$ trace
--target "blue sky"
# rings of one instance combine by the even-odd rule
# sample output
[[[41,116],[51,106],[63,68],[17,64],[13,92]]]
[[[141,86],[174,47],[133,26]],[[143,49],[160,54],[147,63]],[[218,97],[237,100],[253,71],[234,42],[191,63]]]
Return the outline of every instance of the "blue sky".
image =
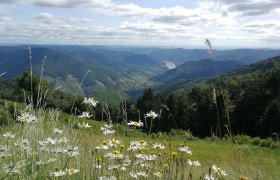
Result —
[[[106,45],[127,45],[166,46],[195,47],[202,46],[205,38],[211,39],[214,46],[221,48],[237,47],[262,48],[280,48],[280,0],[148,0],[74,0],[0,0],[0,43],[43,44],[82,44],[89,45],[93,44]]]

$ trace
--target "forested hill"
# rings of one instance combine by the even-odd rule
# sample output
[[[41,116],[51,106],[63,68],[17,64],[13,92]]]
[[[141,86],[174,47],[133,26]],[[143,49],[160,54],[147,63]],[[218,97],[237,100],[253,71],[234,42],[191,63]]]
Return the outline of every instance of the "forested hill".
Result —
[[[186,62],[177,67],[157,76],[151,78],[151,80],[162,83],[179,81],[184,80],[193,80],[199,78],[203,78],[207,77],[216,76],[217,74],[218,73],[223,74],[229,71],[237,68],[243,66],[243,64],[237,61],[215,61],[211,59],[201,59],[203,60]]]
[[[168,131],[174,128],[180,128],[185,130],[189,130],[199,137],[210,136],[213,134],[219,135],[219,126],[221,130],[221,134],[226,134],[227,130],[225,126],[229,127],[228,124],[227,111],[229,114],[229,119],[233,134],[247,134],[253,136],[259,136],[263,137],[272,136],[276,136],[280,134],[280,56],[278,56],[236,70],[226,74],[218,78],[208,80],[195,85],[187,91],[168,94],[156,94],[150,89],[146,90],[142,96],[138,99],[137,108],[142,112],[147,112],[150,108],[161,113],[161,119],[155,121],[153,131]],[[213,88],[216,93],[216,98],[213,97]],[[217,102],[217,110],[214,102]],[[219,117],[220,125],[218,123],[218,117]],[[219,115],[217,117],[217,111]]]

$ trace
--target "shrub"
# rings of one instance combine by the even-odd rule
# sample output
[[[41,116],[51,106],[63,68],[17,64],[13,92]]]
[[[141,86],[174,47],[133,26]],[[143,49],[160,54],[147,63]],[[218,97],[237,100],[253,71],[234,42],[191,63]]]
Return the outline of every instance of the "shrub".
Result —
[[[251,139],[251,144],[256,145],[260,145],[261,139],[260,137],[253,137],[255,138]]]

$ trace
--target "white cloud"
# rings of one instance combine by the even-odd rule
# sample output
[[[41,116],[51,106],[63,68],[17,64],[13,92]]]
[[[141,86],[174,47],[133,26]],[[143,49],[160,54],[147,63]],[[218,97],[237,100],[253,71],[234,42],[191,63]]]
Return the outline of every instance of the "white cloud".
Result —
[[[182,4],[171,7],[152,8],[147,6],[143,7],[134,3],[122,3],[111,0],[20,0],[2,0],[0,3],[0,41],[8,41],[47,43],[95,44],[134,44],[172,44],[176,45],[189,44],[200,42],[205,38],[210,38],[219,43],[235,42],[241,44],[245,42],[255,42],[266,41],[270,39],[279,39],[279,32],[280,27],[278,21],[272,16],[280,14],[279,0],[194,0],[198,2],[196,7],[184,7]],[[15,14],[10,7],[17,7],[11,4],[21,3],[22,7],[27,6],[35,12],[39,10],[44,12],[31,15],[23,11]],[[262,14],[268,14],[271,19],[270,21],[267,16],[259,16]],[[255,14],[257,17],[250,17]],[[55,11],[58,9],[62,11]]]
[[[64,24],[62,23],[76,24],[93,23],[94,21],[94,20],[86,18],[78,18],[72,17],[58,16],[48,13],[40,13],[31,17],[33,18],[32,19],[40,21],[46,24]]]
[[[280,1],[278,0],[195,0],[205,5],[213,3],[219,5],[219,8],[235,14],[243,16],[259,16],[267,14],[270,14],[274,10],[278,8],[280,8]]]

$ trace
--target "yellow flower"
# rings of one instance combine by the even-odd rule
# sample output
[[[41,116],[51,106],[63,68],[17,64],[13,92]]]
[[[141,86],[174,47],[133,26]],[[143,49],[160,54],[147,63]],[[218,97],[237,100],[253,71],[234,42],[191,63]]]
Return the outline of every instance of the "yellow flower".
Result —
[[[177,155],[177,152],[174,152],[174,151],[170,154],[174,157],[178,156]]]
[[[142,144],[146,141],[143,140],[138,141],[141,143],[139,144]]]
[[[168,167],[170,166],[166,163],[165,162],[164,167],[168,168],[166,167]]]
[[[125,146],[126,145],[122,144],[121,143],[120,148],[124,148]]]
[[[105,141],[104,139],[102,142],[103,145],[106,145],[107,143],[106,139]]]

